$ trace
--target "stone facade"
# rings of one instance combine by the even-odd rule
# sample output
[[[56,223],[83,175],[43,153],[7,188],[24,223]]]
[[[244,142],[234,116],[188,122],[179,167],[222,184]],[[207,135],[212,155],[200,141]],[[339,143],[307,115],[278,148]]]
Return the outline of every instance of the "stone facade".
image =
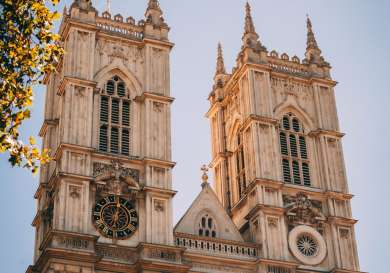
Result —
[[[330,66],[321,55],[309,18],[306,58],[301,62],[298,58],[267,51],[260,41],[253,24],[249,5],[247,5],[242,49],[238,56],[236,66],[230,75],[225,69],[221,46],[218,47],[217,69],[213,88],[209,98],[211,105],[208,114],[212,131],[212,161],[210,165],[214,172],[215,191],[209,184],[205,165],[201,192],[178,224],[173,228],[172,199],[176,193],[172,188],[172,173],[170,107],[174,100],[170,95],[170,52],[173,46],[168,37],[169,29],[157,0],[149,0],[144,20],[137,22],[131,17],[125,18],[105,12],[99,15],[89,0],[76,0],[65,13],[59,30],[66,53],[58,65],[57,72],[46,76],[47,91],[44,122],[40,132],[44,148],[50,149],[55,160],[41,169],[40,185],[34,197],[38,200],[38,209],[33,224],[36,229],[34,264],[27,269],[29,273],[191,272],[274,273],[314,272],[357,273],[359,269],[354,230],[356,220],[352,219],[342,149],[334,95],[335,82],[330,77]]]

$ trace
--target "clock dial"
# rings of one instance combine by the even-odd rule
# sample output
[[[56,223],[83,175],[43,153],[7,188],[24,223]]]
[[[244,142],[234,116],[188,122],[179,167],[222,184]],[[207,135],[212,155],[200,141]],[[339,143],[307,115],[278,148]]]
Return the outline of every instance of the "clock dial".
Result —
[[[133,203],[121,197],[112,195],[101,199],[96,202],[93,212],[93,221],[95,226],[100,233],[104,236],[110,238],[122,239],[126,239],[132,236],[138,227],[138,215],[134,207]]]

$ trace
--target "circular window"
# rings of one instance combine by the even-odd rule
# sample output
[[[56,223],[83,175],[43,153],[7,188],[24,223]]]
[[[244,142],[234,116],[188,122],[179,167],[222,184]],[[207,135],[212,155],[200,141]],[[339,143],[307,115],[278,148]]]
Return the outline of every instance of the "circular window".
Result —
[[[294,228],[289,235],[289,244],[290,250],[295,257],[300,261],[305,264],[310,265],[317,265],[321,263],[325,259],[327,251],[326,248],[326,244],[322,236],[318,231],[311,227],[302,225]]]
[[[308,257],[312,257],[315,256],[318,250],[318,245],[316,241],[311,235],[307,234],[302,234],[304,235],[299,236],[297,240],[297,246],[299,251],[304,255]]]

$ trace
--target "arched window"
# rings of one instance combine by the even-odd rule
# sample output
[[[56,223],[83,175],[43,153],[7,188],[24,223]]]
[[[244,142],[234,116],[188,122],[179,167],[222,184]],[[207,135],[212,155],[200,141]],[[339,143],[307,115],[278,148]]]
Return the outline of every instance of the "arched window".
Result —
[[[290,113],[283,117],[280,123],[280,131],[279,135],[280,139],[280,152],[282,156],[282,169],[283,179],[285,183],[293,183],[299,185],[311,186],[310,171],[305,132],[302,124],[297,117]]]
[[[117,76],[116,76],[106,82],[105,87],[101,94],[100,101],[100,117],[99,140],[99,151],[106,152],[129,156],[130,154],[131,129],[130,118],[130,101],[126,92],[126,84]]]
[[[236,168],[236,177],[238,192],[239,198],[240,200],[245,191],[247,186],[246,183],[245,169],[244,150],[243,145],[242,138],[240,134],[237,134],[237,147],[235,152]]]
[[[198,224],[198,235],[201,236],[210,237],[215,238],[217,235],[217,231],[215,221],[209,214],[205,214],[200,220],[200,221]]]

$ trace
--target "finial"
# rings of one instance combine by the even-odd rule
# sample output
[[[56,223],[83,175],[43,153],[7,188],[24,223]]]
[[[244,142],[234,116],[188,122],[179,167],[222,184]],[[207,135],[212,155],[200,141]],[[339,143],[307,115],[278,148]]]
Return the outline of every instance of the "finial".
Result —
[[[203,165],[201,169],[202,172],[203,170],[202,181],[202,187],[206,187],[204,186],[208,185],[208,170],[209,170],[207,166],[208,165]]]
[[[245,34],[252,33],[256,33],[252,17],[251,12],[251,7],[249,3],[250,2],[246,2],[246,9],[245,26]]]
[[[318,46],[314,33],[312,27],[312,23],[310,19],[309,15],[307,15],[307,49],[319,49]]]
[[[109,13],[111,13],[111,0],[106,0],[106,11]]]
[[[309,62],[313,63],[319,63],[321,58],[321,51],[317,43],[313,29],[312,23],[308,14],[307,15],[307,39],[306,58]]]
[[[216,71],[216,75],[225,74],[226,74],[226,71],[224,63],[223,52],[221,43],[219,41],[218,46],[217,64]]]

